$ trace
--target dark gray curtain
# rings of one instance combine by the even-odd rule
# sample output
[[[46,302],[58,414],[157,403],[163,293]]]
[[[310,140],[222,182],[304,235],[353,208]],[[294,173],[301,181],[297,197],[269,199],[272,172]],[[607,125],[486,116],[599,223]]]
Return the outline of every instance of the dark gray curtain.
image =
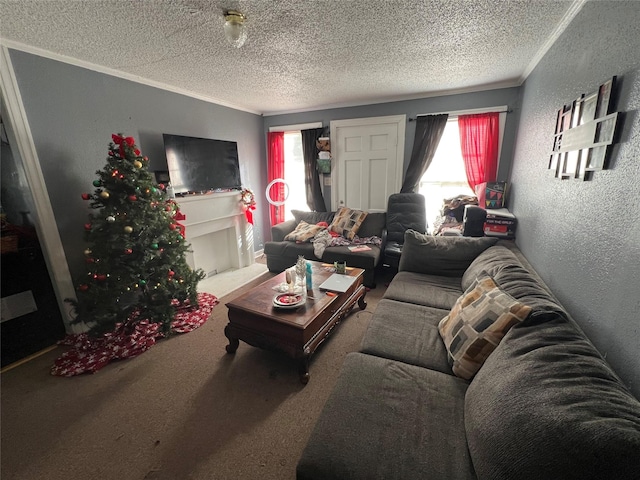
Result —
[[[318,152],[316,145],[316,140],[323,135],[323,128],[301,130],[302,138],[302,144],[305,173],[306,201],[309,207],[312,211],[322,212],[326,211],[325,201],[323,196],[316,164]]]
[[[414,193],[418,191],[420,180],[426,171],[434,156],[448,119],[448,114],[441,114],[437,115],[426,115],[417,117],[414,143],[410,161],[400,193]]]

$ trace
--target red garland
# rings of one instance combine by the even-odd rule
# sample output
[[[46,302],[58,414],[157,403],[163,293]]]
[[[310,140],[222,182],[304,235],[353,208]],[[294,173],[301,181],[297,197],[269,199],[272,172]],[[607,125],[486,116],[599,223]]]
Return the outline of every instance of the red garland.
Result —
[[[125,333],[123,324],[117,325],[114,331],[97,338],[91,337],[85,333],[81,334],[69,335],[58,344],[73,347],[56,359],[51,369],[51,375],[70,377],[84,373],[94,373],[114,360],[129,358],[139,355],[153,346],[164,335],[159,331],[160,325],[146,320],[135,322],[133,332]],[[218,300],[214,295],[206,293],[198,293],[198,309],[187,305],[179,307],[171,326],[172,333],[187,333],[194,330],[206,322]]]

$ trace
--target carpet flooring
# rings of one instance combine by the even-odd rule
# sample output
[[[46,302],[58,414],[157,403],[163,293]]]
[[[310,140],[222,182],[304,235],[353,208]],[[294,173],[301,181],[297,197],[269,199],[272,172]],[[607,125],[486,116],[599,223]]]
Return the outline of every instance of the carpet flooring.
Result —
[[[319,414],[334,385],[345,355],[357,350],[372,313],[385,290],[385,278],[378,279],[378,287],[367,293],[367,307],[363,312],[356,308],[337,328],[311,359],[309,383],[305,386],[299,382],[296,364],[286,356],[258,349],[241,342],[235,356],[225,353],[227,340],[222,331],[227,322],[226,302],[271,277],[268,272],[222,298],[208,321],[195,331],[163,340],[138,357],[109,364],[95,374],[67,378],[51,376],[49,370],[53,362],[63,351],[61,346],[1,375],[1,479],[6,480],[58,479],[105,480],[294,479],[296,464]]]

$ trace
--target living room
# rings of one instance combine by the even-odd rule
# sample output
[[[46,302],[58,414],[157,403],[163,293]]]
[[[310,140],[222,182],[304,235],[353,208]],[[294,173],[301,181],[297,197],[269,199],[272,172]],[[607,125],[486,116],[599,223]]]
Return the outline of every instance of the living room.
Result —
[[[327,128],[331,121],[404,114],[408,118],[429,114],[509,105],[500,167],[510,185],[509,208],[519,219],[516,244],[570,313],[583,321],[582,328],[636,397],[640,397],[640,331],[638,327],[640,252],[639,190],[640,122],[637,112],[640,101],[640,11],[636,2],[582,2],[571,21],[527,76],[522,85],[384,102],[264,115],[217,104],[89,69],[32,51],[3,45],[3,69],[10,63],[23,105],[51,207],[50,214],[59,235],[65,266],[74,278],[84,267],[81,229],[88,211],[80,197],[104,162],[111,133],[122,132],[135,136],[144,154],[150,158],[152,169],[163,169],[162,133],[172,132],[201,137],[237,140],[244,182],[259,193],[253,233],[254,249],[258,253],[270,238],[269,215],[263,193],[267,183],[266,134],[271,126],[320,122]],[[608,168],[594,174],[590,181],[558,180],[548,169],[557,111],[583,94],[588,94],[614,75],[617,79],[616,111],[621,112],[618,140],[611,150]],[[407,122],[405,136],[405,169],[415,133],[415,122]],[[91,409],[86,406],[78,410],[90,417]],[[11,2],[3,2],[3,10],[11,7]],[[69,285],[60,279],[63,292]],[[74,412],[60,412],[71,418]]]

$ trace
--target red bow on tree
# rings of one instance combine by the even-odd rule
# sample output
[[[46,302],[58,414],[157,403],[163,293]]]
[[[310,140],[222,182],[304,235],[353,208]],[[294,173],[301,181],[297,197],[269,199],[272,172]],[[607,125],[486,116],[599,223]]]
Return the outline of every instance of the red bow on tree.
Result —
[[[128,145],[130,147],[135,147],[135,139],[132,137],[124,137],[121,135],[112,134],[112,139],[115,144],[119,145],[120,149],[120,156],[124,158],[125,157],[124,144]],[[140,152],[137,148],[134,153],[139,156]]]

